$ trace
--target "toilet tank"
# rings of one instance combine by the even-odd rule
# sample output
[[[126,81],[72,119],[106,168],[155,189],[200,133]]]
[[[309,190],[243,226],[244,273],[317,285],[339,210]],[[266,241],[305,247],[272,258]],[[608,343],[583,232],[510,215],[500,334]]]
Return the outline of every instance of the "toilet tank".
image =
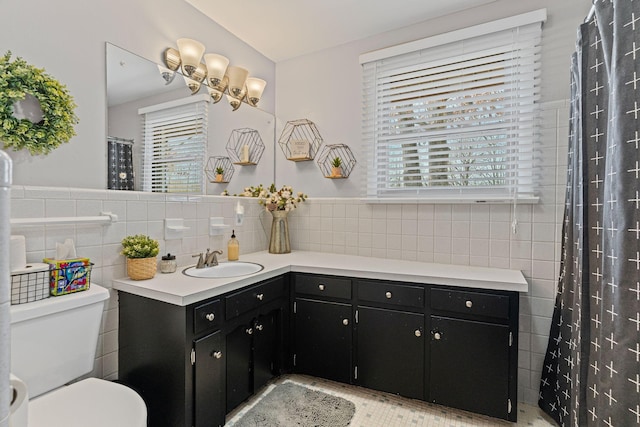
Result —
[[[26,383],[31,398],[62,386],[79,377],[92,371],[105,302],[109,297],[108,290],[92,283],[88,290],[68,295],[47,298],[43,300],[10,306],[11,326],[11,372]]]

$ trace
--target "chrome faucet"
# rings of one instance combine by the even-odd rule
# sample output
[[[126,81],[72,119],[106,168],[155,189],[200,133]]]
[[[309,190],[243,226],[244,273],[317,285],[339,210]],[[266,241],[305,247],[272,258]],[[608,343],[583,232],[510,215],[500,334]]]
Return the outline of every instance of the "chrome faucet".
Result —
[[[204,266],[206,267],[210,267],[217,266],[218,264],[217,255],[224,253],[220,250],[216,250],[209,252],[209,248],[208,247],[207,252],[204,261]]]

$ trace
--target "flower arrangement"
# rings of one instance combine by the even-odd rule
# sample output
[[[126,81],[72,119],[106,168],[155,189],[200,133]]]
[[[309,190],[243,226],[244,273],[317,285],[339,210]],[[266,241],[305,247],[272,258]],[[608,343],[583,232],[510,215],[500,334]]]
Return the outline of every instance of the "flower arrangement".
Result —
[[[121,242],[123,247],[121,254],[130,259],[145,258],[149,258],[157,256],[159,252],[159,246],[157,241],[143,234],[126,236]]]
[[[78,119],[74,111],[76,107],[74,100],[65,86],[46,73],[43,69],[36,68],[19,57],[11,62],[11,52],[7,52],[4,56],[0,56],[0,138],[4,143],[5,149],[10,147],[15,150],[26,149],[32,154],[47,154],[60,145],[69,141],[75,134],[74,126],[78,123]],[[42,113],[42,120],[36,123],[28,119],[15,117],[14,108],[17,103],[24,101],[28,94],[33,97],[39,102]]]
[[[307,195],[301,192],[295,193],[294,192],[292,187],[284,185],[279,191],[273,182],[268,189],[264,188],[262,184],[255,186],[245,187],[244,192],[236,196],[245,197],[255,197],[259,199],[258,204],[265,206],[266,211],[290,211],[296,208],[298,203],[303,202],[307,199]],[[226,189],[222,194],[228,196],[229,194]]]

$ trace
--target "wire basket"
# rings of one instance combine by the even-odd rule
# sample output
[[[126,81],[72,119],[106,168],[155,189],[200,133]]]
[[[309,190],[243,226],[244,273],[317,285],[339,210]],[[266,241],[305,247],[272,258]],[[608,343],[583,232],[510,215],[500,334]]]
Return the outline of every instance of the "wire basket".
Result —
[[[44,271],[30,272],[11,275],[11,298],[10,303],[14,305],[36,301],[50,297],[49,284],[50,270],[42,270]]]
[[[14,305],[32,302],[48,298],[51,296],[58,296],[81,291],[89,289],[91,270],[94,263],[85,263],[81,265],[72,265],[67,267],[57,268],[51,268],[47,270],[23,273],[11,275],[11,304]]]

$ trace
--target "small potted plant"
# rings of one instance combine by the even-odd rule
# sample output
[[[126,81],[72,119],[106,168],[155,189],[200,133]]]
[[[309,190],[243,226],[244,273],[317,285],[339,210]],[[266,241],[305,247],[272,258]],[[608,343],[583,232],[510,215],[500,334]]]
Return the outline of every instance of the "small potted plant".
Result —
[[[342,168],[341,170],[342,161],[340,157],[335,157],[331,162],[331,167],[332,165],[331,172],[331,177],[335,177],[337,178],[342,177]]]
[[[224,169],[223,168],[219,166],[220,167],[216,167],[215,172],[216,172],[215,181],[218,182],[223,182],[224,173]]]
[[[156,257],[159,252],[159,246],[157,241],[143,234],[126,236],[122,241],[123,250],[121,252],[127,259],[127,273],[130,278],[134,280],[142,280],[149,279],[154,277],[157,269],[157,264]]]

